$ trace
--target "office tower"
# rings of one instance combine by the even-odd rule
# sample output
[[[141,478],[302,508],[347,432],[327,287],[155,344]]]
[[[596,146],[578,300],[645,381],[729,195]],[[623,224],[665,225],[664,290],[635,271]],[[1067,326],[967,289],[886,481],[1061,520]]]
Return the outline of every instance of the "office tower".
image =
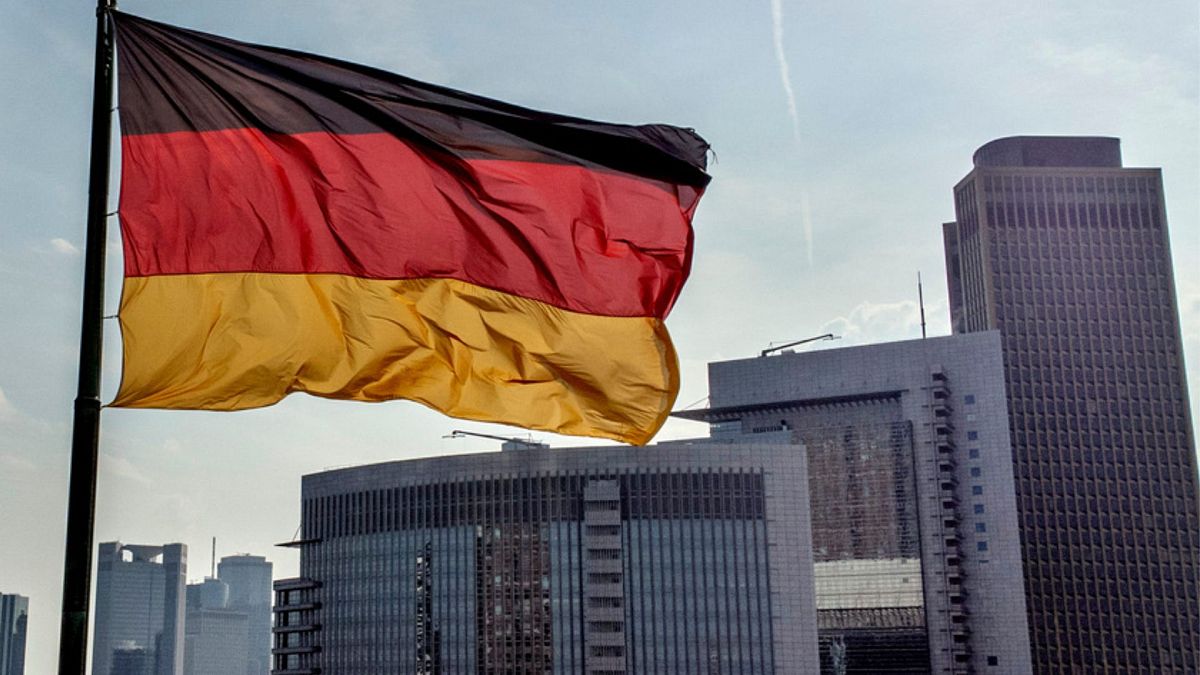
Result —
[[[1118,138],[1015,137],[992,141],[975,152],[973,169],[954,189],[956,221],[943,226],[954,332],[1000,329],[1002,336],[1034,666],[1038,672],[1200,672],[1200,580],[1200,523],[1198,519],[1197,472],[1160,169],[1123,167]]]
[[[267,675],[270,669],[271,619],[272,581],[273,565],[263,557],[243,554],[223,557],[218,564],[218,579],[228,584],[230,595],[228,609],[244,613],[248,616],[247,629],[248,660],[245,675]]]
[[[109,542],[100,544],[97,570],[92,675],[112,675],[119,672],[140,672],[143,668],[157,675],[181,675],[184,654],[185,584],[187,565],[187,546],[182,544],[136,545]]]
[[[275,673],[323,672],[350,675],[405,672],[431,673],[808,673],[818,667],[803,454],[790,447],[706,444],[695,447],[615,447],[555,450],[536,448],[385,463],[313,474],[303,477],[299,578],[276,582]]]
[[[992,332],[718,362],[709,364],[710,408],[675,412],[677,417],[709,422],[713,442],[794,442],[806,455],[822,673],[1027,673],[1030,666],[999,334]]]
[[[246,669],[249,661],[248,646],[248,614],[231,608],[231,590],[229,585],[222,580],[207,578],[201,583],[187,584],[187,606],[185,628],[184,675],[238,675]]]
[[[24,675],[24,669],[28,619],[28,598],[19,595],[0,593],[0,675]]]

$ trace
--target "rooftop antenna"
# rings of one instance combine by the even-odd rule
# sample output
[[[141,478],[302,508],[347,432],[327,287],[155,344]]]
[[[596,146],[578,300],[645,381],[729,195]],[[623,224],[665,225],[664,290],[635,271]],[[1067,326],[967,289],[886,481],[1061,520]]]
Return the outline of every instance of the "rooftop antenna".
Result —
[[[210,578],[216,578],[215,567],[216,557],[216,537],[212,536],[212,542],[210,572]]]
[[[917,275],[918,279],[918,293],[920,313],[920,320],[922,339],[927,338],[926,329],[926,323],[924,306],[923,301],[923,294],[921,278],[921,274],[919,270]]]
[[[780,351],[788,348],[807,343],[822,340],[835,340],[842,337],[831,333],[827,333],[822,335],[784,343],[775,346],[775,342],[770,343],[766,349],[761,350],[760,357],[764,357],[774,352]]]
[[[467,437],[474,437],[502,441],[502,449],[542,449],[550,447],[547,444],[534,440],[530,434],[524,438],[516,437],[508,437],[476,432],[460,430],[452,430],[450,434],[443,436],[443,438],[448,438],[455,439]]]

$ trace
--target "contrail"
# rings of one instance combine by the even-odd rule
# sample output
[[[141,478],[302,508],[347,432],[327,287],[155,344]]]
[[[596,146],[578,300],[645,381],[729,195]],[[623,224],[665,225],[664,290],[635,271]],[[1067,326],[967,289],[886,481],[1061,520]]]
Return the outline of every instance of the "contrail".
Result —
[[[774,44],[776,56],[778,60],[782,84],[786,95],[788,110],[792,123],[794,136],[798,145],[801,140],[799,119],[795,96],[790,79],[789,68],[784,49],[783,39],[782,5],[780,0],[771,0]]]
[[[790,79],[790,72],[784,49],[783,38],[782,0],[771,0],[771,6],[774,46],[782,83],[786,97],[789,116],[792,123],[793,133],[797,146],[801,145],[800,123],[795,94]],[[813,227],[808,192],[802,189],[800,194],[802,227],[806,245],[808,262],[811,269],[813,262]]]

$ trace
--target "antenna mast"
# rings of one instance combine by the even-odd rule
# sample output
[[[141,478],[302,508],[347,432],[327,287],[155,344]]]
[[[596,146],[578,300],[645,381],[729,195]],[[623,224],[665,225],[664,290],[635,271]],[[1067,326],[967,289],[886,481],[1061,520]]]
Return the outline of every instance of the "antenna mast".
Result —
[[[925,311],[923,301],[923,295],[921,277],[920,271],[919,270],[917,275],[918,279],[918,291],[920,314],[920,320],[922,339],[927,338],[926,329]]]

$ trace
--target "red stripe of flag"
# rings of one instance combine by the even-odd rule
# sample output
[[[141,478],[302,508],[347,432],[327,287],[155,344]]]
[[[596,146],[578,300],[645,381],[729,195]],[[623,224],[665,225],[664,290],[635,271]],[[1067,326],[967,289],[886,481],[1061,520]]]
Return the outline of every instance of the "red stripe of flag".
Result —
[[[568,164],[429,157],[389,134],[268,134],[256,129],[138,135],[123,137],[122,219],[127,276],[231,272],[330,273],[382,279],[452,278],[534,299],[568,310],[614,316],[666,316],[685,281],[690,261],[690,217],[699,196],[697,189]]]

